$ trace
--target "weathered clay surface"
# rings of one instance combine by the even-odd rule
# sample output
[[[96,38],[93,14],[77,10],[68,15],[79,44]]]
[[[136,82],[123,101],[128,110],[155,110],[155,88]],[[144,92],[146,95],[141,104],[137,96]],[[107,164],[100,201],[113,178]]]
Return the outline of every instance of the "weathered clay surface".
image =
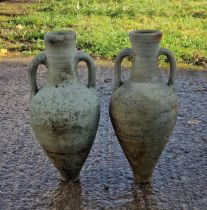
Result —
[[[152,173],[158,159],[168,140],[174,126],[177,114],[177,99],[174,93],[165,85],[161,83],[141,83],[126,81],[113,95],[110,110],[112,122],[120,143],[131,165],[134,172],[135,180],[138,182],[150,182]]]
[[[73,81],[69,81],[58,86],[58,88],[49,86],[49,85],[43,87],[39,93],[34,97],[31,109],[32,121],[32,126],[37,138],[41,144],[49,158],[53,161],[54,165],[59,169],[64,179],[69,180],[74,180],[78,179],[79,173],[89,153],[95,137],[99,120],[99,102],[94,91],[80,85]]]
[[[178,110],[178,101],[173,86],[173,74],[175,70],[175,61],[172,62],[170,77],[172,79],[169,86],[161,80],[157,66],[158,53],[160,52],[159,44],[162,34],[160,31],[141,30],[129,32],[132,48],[123,50],[117,57],[115,63],[115,90],[112,95],[110,103],[110,116],[115,132],[123,150],[131,166],[134,173],[134,178],[137,183],[146,183],[151,181],[151,177],[156,164],[172,132],[176,121]],[[123,82],[119,78],[121,62],[125,56],[130,56],[133,58],[131,74],[129,79]],[[168,54],[170,52],[166,50]]]
[[[85,209],[89,210],[96,209],[137,210],[141,209],[162,210],[206,210],[207,194],[207,178],[206,174],[207,168],[207,128],[207,72],[194,72],[178,71],[176,79],[176,91],[180,100],[180,109],[178,119],[172,135],[159,160],[154,172],[151,185],[141,185],[135,187],[132,172],[116,138],[108,114],[108,106],[111,95],[113,78],[114,73],[112,69],[99,67],[97,72],[98,84],[97,88],[100,96],[101,108],[101,116],[100,123],[96,138],[88,158],[81,172],[79,184],[67,184],[60,182],[60,175],[45,155],[34,135],[29,123],[29,111],[28,107],[29,97],[29,88],[27,74],[28,62],[20,64],[16,62],[0,62],[0,69],[0,209],[5,210],[37,210],[56,209],[60,210],[67,209],[72,210]],[[47,74],[45,67],[40,67],[38,73],[38,79],[40,86],[46,82]],[[87,72],[80,68],[80,75],[87,83]],[[128,78],[128,71],[123,71],[124,80]],[[166,80],[167,74],[162,71],[162,75]]]
[[[46,48],[45,52],[34,58],[29,67],[29,75],[31,86],[30,117],[31,124],[36,137],[40,143],[48,157],[50,158],[55,166],[60,172],[64,181],[78,181],[80,171],[90,151],[92,145],[94,141],[98,125],[100,113],[100,107],[95,88],[95,66],[91,58],[87,55],[81,52],[76,50],[75,33],[72,31],[63,31],[59,32],[47,32],[44,38]],[[36,75],[35,73],[39,63],[45,63],[48,69],[48,73],[47,84],[38,91],[36,83]],[[82,85],[77,77],[77,64],[80,60],[84,60],[88,63],[89,81],[88,87]]]

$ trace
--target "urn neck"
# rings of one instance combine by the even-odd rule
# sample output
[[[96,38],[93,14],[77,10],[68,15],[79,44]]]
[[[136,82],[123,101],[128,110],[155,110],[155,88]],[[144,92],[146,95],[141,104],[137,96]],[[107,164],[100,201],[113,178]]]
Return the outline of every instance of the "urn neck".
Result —
[[[134,59],[133,64],[131,76],[130,78],[133,80],[144,81],[151,81],[156,80],[160,77],[159,76],[157,65],[158,53],[160,48],[159,45],[162,35],[163,34],[159,31],[151,30],[138,30],[134,31],[130,31],[129,35],[134,55]]]
[[[76,71],[75,60],[75,56],[77,51],[76,46],[76,36],[74,32],[72,31],[62,31],[58,32],[50,32],[45,34],[44,40],[46,49],[45,52],[47,60],[48,74],[48,83],[56,85],[66,80],[68,80],[73,79],[77,77]]]

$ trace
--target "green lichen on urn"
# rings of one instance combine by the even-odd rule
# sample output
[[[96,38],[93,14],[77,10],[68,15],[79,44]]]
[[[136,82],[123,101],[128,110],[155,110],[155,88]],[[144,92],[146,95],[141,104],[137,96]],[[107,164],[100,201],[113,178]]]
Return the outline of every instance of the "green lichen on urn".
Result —
[[[45,55],[46,59],[45,63],[48,68],[48,77],[47,84],[33,95],[32,94],[30,105],[30,121],[36,137],[41,145],[46,154],[60,173],[65,181],[78,181],[80,171],[89,153],[95,137],[98,126],[100,111],[100,107],[98,99],[96,95],[95,86],[95,66],[92,59],[87,55],[79,51],[75,47],[75,33],[70,31],[63,31],[61,32],[51,32],[45,35],[45,40],[46,46]],[[77,64],[81,59],[87,63],[89,74],[89,83],[88,87],[81,84],[77,76]],[[36,82],[36,74],[30,74],[30,80]],[[34,66],[33,62],[30,66]]]

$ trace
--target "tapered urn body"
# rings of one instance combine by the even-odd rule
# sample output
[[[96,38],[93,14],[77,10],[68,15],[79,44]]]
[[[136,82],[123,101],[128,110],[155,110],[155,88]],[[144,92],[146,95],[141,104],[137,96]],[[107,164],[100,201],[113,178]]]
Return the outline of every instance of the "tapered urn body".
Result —
[[[45,34],[44,38],[46,50],[32,60],[29,67],[29,75],[31,87],[30,116],[30,122],[36,137],[41,145],[46,154],[61,174],[63,179],[67,181],[76,181],[79,177],[80,171],[89,153],[95,137],[98,125],[100,112],[100,108],[98,99],[96,95],[95,86],[95,66],[91,57],[88,55],[76,49],[75,33],[72,31],[63,31],[59,32],[50,32]],[[36,72],[39,64],[45,64],[48,70],[48,77],[46,85],[40,89],[37,88],[36,79]],[[86,61],[88,68],[88,85],[87,87],[79,82],[77,71],[77,65],[80,60]]]
[[[167,142],[175,124],[178,111],[178,100],[174,90],[174,76],[176,68],[175,60],[173,55],[169,50],[159,47],[159,45],[162,35],[161,31],[141,30],[129,32],[129,36],[131,41],[132,48],[122,50],[115,60],[115,86],[110,103],[110,116],[116,134],[120,144],[132,168],[136,183],[146,183],[151,181],[151,177],[156,164]],[[170,63],[170,74],[168,84],[161,80],[157,65],[159,55],[166,55]],[[123,82],[121,80],[121,62],[126,55],[132,57],[132,70],[129,79]]]

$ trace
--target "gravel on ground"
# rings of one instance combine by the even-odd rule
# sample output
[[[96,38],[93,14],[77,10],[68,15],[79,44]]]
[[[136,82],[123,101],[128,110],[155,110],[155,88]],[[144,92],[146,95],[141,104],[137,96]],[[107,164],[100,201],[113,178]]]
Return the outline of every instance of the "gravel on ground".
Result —
[[[151,184],[135,186],[131,169],[117,140],[110,121],[108,111],[109,100],[112,92],[113,78],[113,72],[111,68],[102,66],[97,66],[97,91],[100,98],[101,108],[101,117],[96,138],[89,156],[81,172],[80,183],[68,184],[60,181],[60,175],[46,156],[35,138],[29,123],[29,86],[27,73],[28,61],[13,60],[0,62],[0,210],[55,209],[61,210],[96,209],[121,209],[184,210],[206,210],[207,198],[207,71],[178,71],[175,85],[179,100],[180,111],[174,131],[155,169]],[[40,66],[38,73],[38,81],[39,87],[46,82],[47,72],[44,66]],[[78,71],[82,82],[87,82],[87,72],[81,64]],[[123,69],[123,79],[127,78],[130,71]],[[167,79],[167,72],[161,71],[163,79]]]

